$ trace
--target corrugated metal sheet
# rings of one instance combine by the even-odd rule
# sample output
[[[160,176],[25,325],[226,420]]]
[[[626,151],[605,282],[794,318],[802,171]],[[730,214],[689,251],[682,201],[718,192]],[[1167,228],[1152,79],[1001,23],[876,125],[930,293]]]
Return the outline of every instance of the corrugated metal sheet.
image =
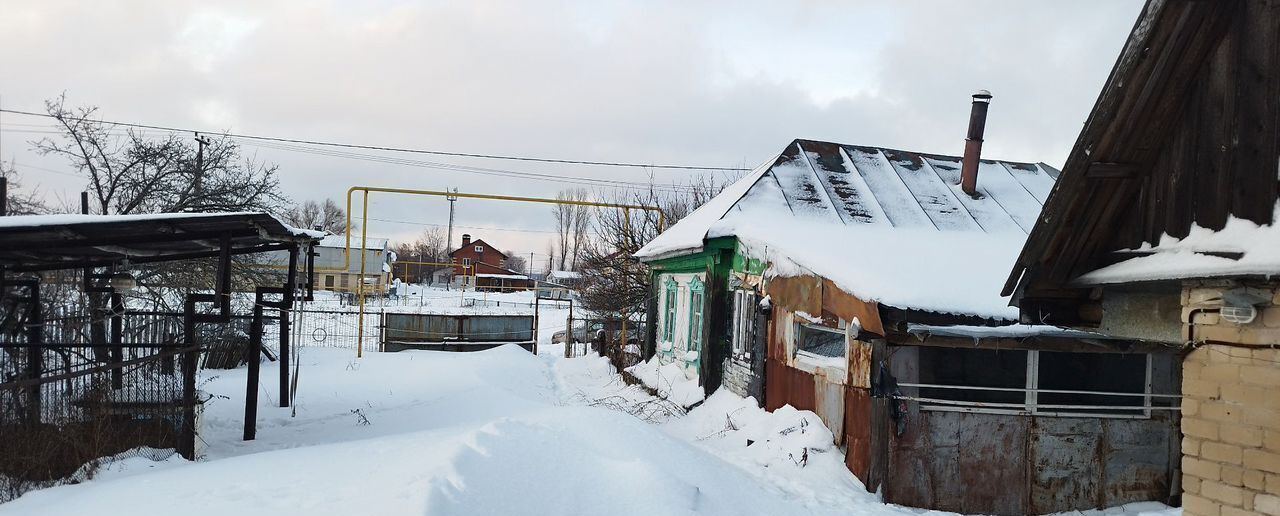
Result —
[[[782,154],[775,163],[730,209],[749,210],[762,206],[785,205],[794,213],[845,224],[868,224],[937,229],[943,231],[980,231],[990,233],[1020,232],[1024,234],[1030,231],[1059,172],[1044,164],[982,160],[979,169],[976,199],[965,194],[959,189],[960,157],[796,139]]]

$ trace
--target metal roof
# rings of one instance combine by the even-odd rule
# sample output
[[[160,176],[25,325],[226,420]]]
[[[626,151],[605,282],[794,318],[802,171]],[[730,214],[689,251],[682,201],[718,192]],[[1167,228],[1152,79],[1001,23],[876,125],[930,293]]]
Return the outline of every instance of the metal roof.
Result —
[[[754,205],[784,203],[793,213],[809,215],[844,224],[872,224],[936,229],[940,231],[979,231],[989,233],[1019,232],[1025,235],[1031,230],[1058,174],[1057,170],[1043,163],[1027,163],[982,159],[979,167],[976,198],[968,196],[959,188],[961,157],[796,139],[777,159],[768,171],[762,175],[729,210],[750,210]]]
[[[322,233],[290,227],[268,213],[241,212],[237,213],[177,213],[111,216],[62,214],[0,217],[0,267],[13,271],[32,271],[109,265],[126,258],[135,263],[167,261],[216,256],[225,237],[234,255],[278,250],[287,245],[312,242],[319,239]]]

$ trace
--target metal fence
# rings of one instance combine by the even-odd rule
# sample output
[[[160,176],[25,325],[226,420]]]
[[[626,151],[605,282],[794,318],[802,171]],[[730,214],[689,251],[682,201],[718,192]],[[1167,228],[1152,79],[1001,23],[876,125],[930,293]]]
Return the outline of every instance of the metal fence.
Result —
[[[589,318],[569,318],[566,322],[566,331],[558,332],[552,339],[565,344],[565,358],[595,354],[608,357],[615,367],[622,370],[640,363],[643,359],[642,351],[646,336],[646,325],[643,319],[638,321],[629,321],[624,325],[621,319]]]
[[[81,480],[88,470],[83,465],[144,446],[158,450],[180,449],[184,420],[184,376],[196,374],[181,367],[179,357],[186,349],[182,340],[182,314],[163,313],[126,313],[113,318],[109,312],[92,315],[77,306],[55,308],[42,316],[39,331],[42,342],[30,342],[36,330],[23,323],[10,324],[0,336],[0,501],[11,499],[32,488]]]

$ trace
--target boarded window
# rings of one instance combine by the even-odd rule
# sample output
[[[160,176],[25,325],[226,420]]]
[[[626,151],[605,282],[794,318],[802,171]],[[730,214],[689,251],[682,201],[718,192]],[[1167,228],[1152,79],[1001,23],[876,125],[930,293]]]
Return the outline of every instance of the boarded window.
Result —
[[[341,288],[349,288],[349,275],[345,274],[341,274],[339,277],[339,284]]]

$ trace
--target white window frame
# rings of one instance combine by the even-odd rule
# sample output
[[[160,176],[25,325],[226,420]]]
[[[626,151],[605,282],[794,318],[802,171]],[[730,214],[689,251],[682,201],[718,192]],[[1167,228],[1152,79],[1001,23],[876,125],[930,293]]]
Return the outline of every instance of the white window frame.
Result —
[[[462,260],[462,265],[465,269],[465,267],[469,267],[471,264],[471,259],[468,257],[464,257]]]
[[[1160,394],[1152,392],[1153,353],[1146,353],[1144,387],[1142,393],[1044,389],[1038,388],[1040,350],[1025,350],[1027,354],[1026,382],[1024,388],[985,387],[898,382],[899,387],[1013,392],[1024,392],[1025,398],[1022,404],[961,401],[907,396],[900,399],[919,402],[921,411],[959,412],[1012,415],[1028,415],[1048,417],[1077,417],[1123,419],[1149,419],[1154,410],[1181,411],[1180,403],[1172,403],[1167,406],[1153,406],[1153,398],[1180,400],[1182,396],[1178,394]],[[1112,396],[1141,400],[1141,405],[1107,406],[1072,405],[1068,406],[1054,406],[1044,410],[1038,402],[1039,393],[1066,394],[1080,394]],[[1092,410],[1141,410],[1141,413],[1121,414],[1098,412]]]
[[[850,345],[846,330],[809,322],[795,321],[792,327],[792,334],[791,338],[793,354],[797,368],[812,373],[819,369],[835,369],[839,371],[847,371]],[[801,330],[806,327],[815,330],[838,334],[845,339],[844,354],[840,357],[832,357],[809,352],[800,349]]]
[[[735,359],[744,360],[750,360],[750,345],[754,338],[755,325],[754,324],[756,296],[755,291],[739,289],[734,291],[732,349],[732,355]]]
[[[474,251],[478,253],[482,253],[484,252],[484,248],[480,245],[476,245],[475,247],[474,245]]]

